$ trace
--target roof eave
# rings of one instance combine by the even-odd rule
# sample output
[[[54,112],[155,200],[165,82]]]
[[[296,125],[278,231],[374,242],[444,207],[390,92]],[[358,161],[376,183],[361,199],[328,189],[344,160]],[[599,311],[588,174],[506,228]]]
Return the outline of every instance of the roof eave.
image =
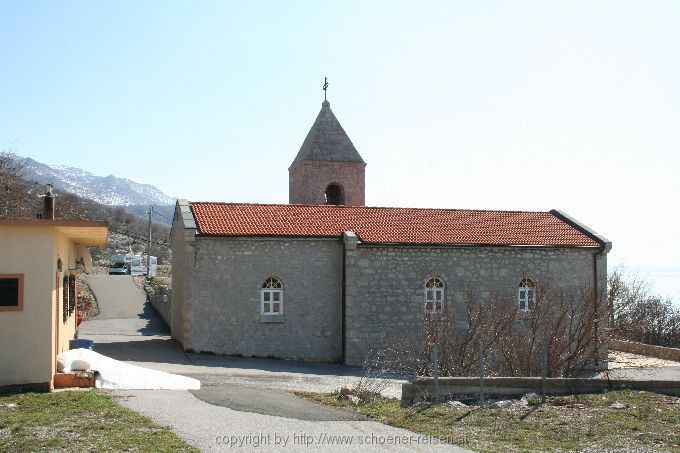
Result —
[[[600,246],[586,245],[556,244],[516,244],[494,243],[448,243],[426,242],[373,242],[363,241],[359,235],[360,244],[367,246],[398,246],[403,247],[407,246],[426,247],[498,247],[539,248],[596,248]],[[239,234],[217,233],[207,233],[198,231],[195,237],[202,238],[279,238],[284,239],[288,238],[293,239],[340,239],[343,234],[335,235],[317,235],[283,234]]]
[[[555,209],[548,211],[556,217],[590,238],[598,243],[602,253],[607,254],[612,248],[612,242],[602,235],[567,214],[563,211]]]

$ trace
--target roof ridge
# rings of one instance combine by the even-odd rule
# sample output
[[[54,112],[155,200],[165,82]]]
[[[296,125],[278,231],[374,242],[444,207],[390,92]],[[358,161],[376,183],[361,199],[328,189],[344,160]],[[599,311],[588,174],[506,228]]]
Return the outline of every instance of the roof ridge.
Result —
[[[433,211],[446,211],[469,212],[497,212],[510,213],[551,214],[551,211],[525,210],[486,209],[466,208],[435,208],[413,207],[381,206],[362,206],[340,205],[295,204],[291,203],[262,203],[240,202],[224,202],[202,201],[190,201],[191,204],[195,203],[202,204],[217,204],[235,206],[280,206],[303,207],[319,208],[342,209],[376,209],[385,210],[389,209],[410,210]]]

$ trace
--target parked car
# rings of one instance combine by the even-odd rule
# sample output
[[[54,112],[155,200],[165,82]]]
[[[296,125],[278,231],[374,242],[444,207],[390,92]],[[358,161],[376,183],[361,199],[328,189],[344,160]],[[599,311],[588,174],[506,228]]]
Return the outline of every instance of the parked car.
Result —
[[[109,268],[109,275],[127,275],[129,272],[129,268],[127,263],[123,262],[114,262]]]

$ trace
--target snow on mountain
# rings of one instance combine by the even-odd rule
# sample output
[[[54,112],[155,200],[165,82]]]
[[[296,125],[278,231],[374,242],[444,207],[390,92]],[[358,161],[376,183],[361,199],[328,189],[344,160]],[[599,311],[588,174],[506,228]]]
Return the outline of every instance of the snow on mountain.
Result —
[[[55,189],[69,192],[85,198],[93,200],[106,205],[128,206],[133,205],[173,205],[175,200],[152,185],[138,183],[126,178],[118,178],[112,175],[104,177],[95,175],[90,172],[78,168],[61,165],[50,165],[38,162],[30,158],[24,158],[22,176],[26,179],[42,183],[50,183],[54,185]]]

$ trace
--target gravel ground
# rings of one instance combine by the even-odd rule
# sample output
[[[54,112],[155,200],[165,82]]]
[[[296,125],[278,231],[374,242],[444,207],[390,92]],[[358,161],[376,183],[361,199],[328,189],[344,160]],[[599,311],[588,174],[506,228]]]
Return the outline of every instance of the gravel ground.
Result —
[[[617,369],[637,368],[646,367],[680,367],[680,362],[666,360],[619,351],[610,351],[608,357],[610,370]]]

